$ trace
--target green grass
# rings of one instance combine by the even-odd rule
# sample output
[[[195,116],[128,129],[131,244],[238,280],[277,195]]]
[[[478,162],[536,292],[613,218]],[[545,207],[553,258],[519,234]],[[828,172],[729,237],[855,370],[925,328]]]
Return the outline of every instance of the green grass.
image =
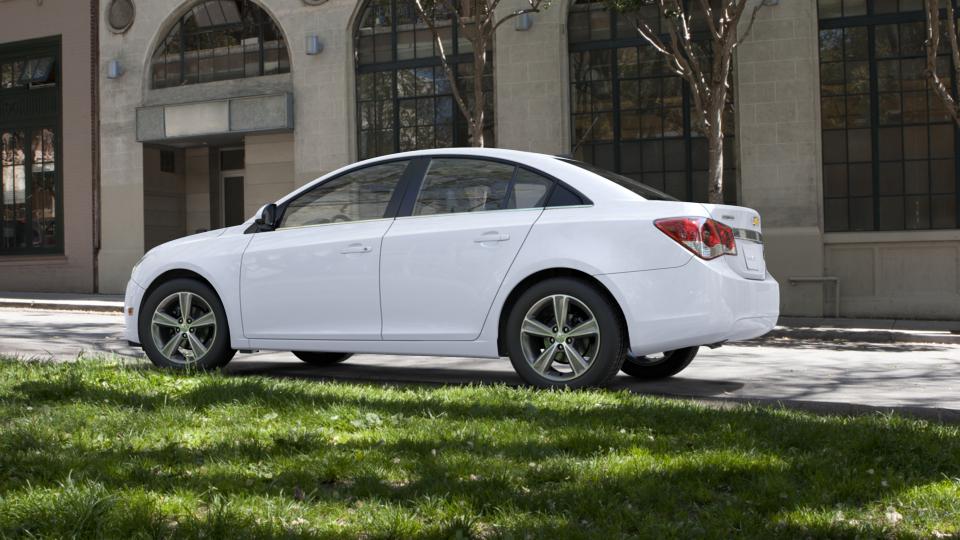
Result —
[[[889,537],[918,538],[960,536],[960,428],[888,415],[845,417],[749,406],[723,410],[695,403],[607,391],[551,392],[501,386],[435,387],[372,385],[216,375],[177,375],[111,360],[58,364],[0,360],[0,536],[150,538],[159,537],[566,538]]]

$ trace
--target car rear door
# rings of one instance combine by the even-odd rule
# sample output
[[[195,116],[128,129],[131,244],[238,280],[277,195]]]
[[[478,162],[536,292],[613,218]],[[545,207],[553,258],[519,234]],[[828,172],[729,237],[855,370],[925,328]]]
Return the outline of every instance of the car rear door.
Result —
[[[435,157],[423,165],[426,170],[418,189],[411,189],[397,219],[383,239],[380,275],[384,340],[473,340],[478,337],[494,297],[535,221],[540,215],[553,184],[551,180],[511,163],[467,157]]]
[[[242,257],[240,289],[244,332],[247,338],[323,340],[379,340],[381,329],[379,282],[379,262],[382,238],[391,225],[399,205],[409,161],[392,161],[356,169],[318,185],[287,203],[277,230],[256,233]]]

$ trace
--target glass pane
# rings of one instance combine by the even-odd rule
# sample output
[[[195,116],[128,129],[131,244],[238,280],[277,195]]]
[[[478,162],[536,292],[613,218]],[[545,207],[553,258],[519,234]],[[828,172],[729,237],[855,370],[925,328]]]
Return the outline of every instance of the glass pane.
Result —
[[[844,16],[854,16],[867,14],[866,0],[843,0],[843,12]]]
[[[904,226],[904,201],[902,197],[881,197],[879,201],[879,230],[903,230]]]
[[[868,36],[866,27],[851,27],[844,29],[844,55],[847,60],[868,60]]]
[[[514,180],[514,186],[508,202],[507,208],[519,209],[543,207],[546,202],[546,198],[553,183],[553,181],[526,169],[520,168],[516,172],[516,176]]]
[[[848,170],[849,178],[849,187],[851,196],[871,196],[873,193],[872,165],[868,163],[863,164],[854,164],[850,165]]]
[[[903,167],[901,162],[879,163],[879,195],[898,195],[903,193],[904,184]]]
[[[849,202],[849,230],[857,231],[874,230],[873,198],[852,198]]]
[[[847,144],[845,131],[823,131],[823,158],[825,163],[843,163],[847,161]]]
[[[284,213],[281,228],[338,223],[383,218],[390,199],[407,164],[406,160],[362,168],[323,183],[300,196],[289,205]]]
[[[885,128],[879,130],[879,153],[881,161],[892,161],[902,159],[902,135],[901,128]]]
[[[907,159],[924,159],[928,157],[928,128],[925,126],[909,127],[904,128],[904,157]]]
[[[31,188],[32,214],[31,218],[32,230],[32,246],[37,247],[53,247],[57,245],[58,229],[56,211],[57,190],[55,137],[52,129],[40,129],[34,131],[32,146],[32,169]]]
[[[825,165],[823,169],[824,197],[844,197],[848,195],[847,180],[847,165]]]
[[[848,220],[848,200],[844,198],[842,199],[829,199],[825,201],[824,208],[825,228],[828,232],[833,231],[845,231],[849,229]]]
[[[843,60],[843,46],[844,42],[842,29],[825,29],[819,31],[820,55],[821,62],[839,61]]]
[[[448,158],[437,158],[432,160],[415,205],[413,215],[427,215],[495,210],[503,208],[509,183],[514,173],[514,166],[497,162],[472,159]]]
[[[871,161],[872,152],[871,147],[871,141],[870,130],[848,130],[848,154],[850,162],[866,162]]]
[[[955,193],[957,186],[955,172],[955,163],[953,158],[941,160],[931,160],[930,165],[931,176],[930,181],[931,192],[940,194],[951,193]]]
[[[931,199],[931,224],[932,228],[956,228],[957,224],[956,219],[956,197],[952,195],[947,196],[933,196]]]
[[[819,16],[821,19],[834,18],[842,16],[842,4],[841,0],[818,0]]]
[[[26,137],[24,131],[2,131],[0,135],[0,183],[2,198],[2,239],[0,239],[0,247],[7,248],[26,247],[30,235],[27,230],[26,187]]]
[[[932,125],[929,132],[930,142],[930,158],[951,158],[954,154],[954,135],[955,129],[953,124],[943,124],[941,125]]]

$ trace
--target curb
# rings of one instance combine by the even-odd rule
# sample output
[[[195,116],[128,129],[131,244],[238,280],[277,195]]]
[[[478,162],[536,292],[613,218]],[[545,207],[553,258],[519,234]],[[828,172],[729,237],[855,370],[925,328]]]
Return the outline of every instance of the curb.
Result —
[[[844,329],[836,328],[804,328],[778,327],[767,334],[753,341],[760,343],[769,339],[783,338],[823,342],[832,341],[840,341],[860,343],[920,343],[960,345],[960,334],[936,331],[915,331]]]
[[[103,303],[73,302],[59,302],[36,300],[20,300],[0,299],[0,308],[11,308],[56,311],[67,311],[90,312],[123,314],[123,304]]]

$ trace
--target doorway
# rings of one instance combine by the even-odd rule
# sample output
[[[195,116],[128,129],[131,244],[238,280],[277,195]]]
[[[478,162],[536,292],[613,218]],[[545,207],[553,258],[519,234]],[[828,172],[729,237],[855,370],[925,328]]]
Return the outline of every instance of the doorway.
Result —
[[[244,148],[224,148],[220,150],[220,174],[222,198],[221,205],[224,226],[228,227],[241,224],[246,220],[244,202],[244,171],[245,163]]]

